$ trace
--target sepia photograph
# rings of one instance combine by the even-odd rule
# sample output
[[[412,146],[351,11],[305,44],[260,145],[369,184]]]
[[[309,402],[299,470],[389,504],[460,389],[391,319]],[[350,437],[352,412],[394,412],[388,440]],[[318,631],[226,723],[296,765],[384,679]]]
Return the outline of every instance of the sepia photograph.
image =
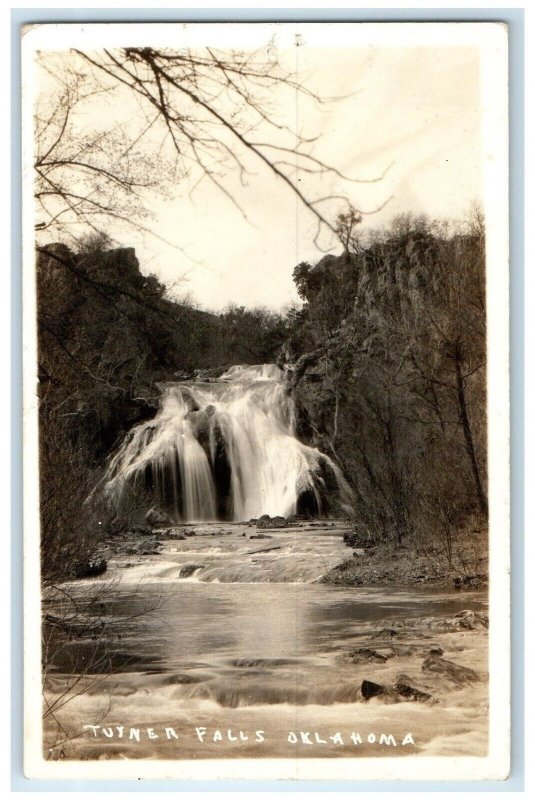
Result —
[[[27,777],[84,778],[505,779],[509,762],[509,651],[507,26],[496,23],[332,23],[44,24],[23,29],[24,312],[25,768]]]

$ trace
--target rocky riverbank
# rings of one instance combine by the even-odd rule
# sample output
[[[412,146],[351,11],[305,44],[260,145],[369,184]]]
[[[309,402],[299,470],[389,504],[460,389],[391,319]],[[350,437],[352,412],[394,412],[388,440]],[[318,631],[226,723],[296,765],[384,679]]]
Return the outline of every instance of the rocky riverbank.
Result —
[[[433,586],[372,588],[326,585],[339,572],[354,529],[346,521],[263,518],[245,523],[194,523],[162,529],[154,522],[112,537],[102,555],[107,561],[108,571],[66,584],[48,601],[44,627],[51,662],[46,679],[47,709],[45,713],[46,757],[54,759],[268,757],[381,755],[405,755],[486,754],[488,609],[484,592],[437,588]],[[243,739],[221,740],[214,732],[232,730],[245,732]],[[383,733],[389,739],[381,746],[372,743]],[[368,559],[360,549],[356,563]],[[255,730],[262,730],[262,741],[255,740]],[[206,731],[201,741],[195,730]]]
[[[488,547],[486,531],[471,537],[465,536],[461,530],[447,548],[442,544],[409,541],[401,544],[393,542],[365,542],[354,534],[344,534],[345,543],[352,551],[349,556],[322,578],[322,582],[335,585],[378,587],[392,586],[409,588],[421,585],[428,585],[459,590],[482,589],[488,585]]]
[[[451,545],[451,550],[432,544],[408,542],[404,543],[364,541],[355,533],[351,524],[340,520],[311,520],[263,516],[245,523],[213,523],[204,527],[196,525],[176,525],[163,515],[150,512],[145,525],[132,526],[127,530],[117,532],[103,543],[94,562],[90,564],[86,574],[79,574],[78,578],[92,577],[105,571],[102,566],[118,559],[122,566],[132,566],[140,562],[140,558],[163,554],[175,543],[197,536],[223,537],[228,536],[240,529],[239,535],[248,539],[277,539],[283,531],[293,535],[297,544],[300,532],[325,531],[340,535],[346,544],[347,557],[327,569],[319,579],[322,583],[342,586],[411,588],[422,586],[459,590],[484,590],[488,584],[488,550],[486,538],[481,535],[467,539],[461,531]]]

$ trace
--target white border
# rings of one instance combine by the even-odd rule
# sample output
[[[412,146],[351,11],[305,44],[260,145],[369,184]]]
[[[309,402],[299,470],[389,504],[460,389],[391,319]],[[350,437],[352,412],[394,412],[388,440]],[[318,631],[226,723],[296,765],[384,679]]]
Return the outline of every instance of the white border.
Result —
[[[509,418],[508,199],[507,26],[496,23],[351,23],[268,23],[64,24],[37,25],[26,29],[22,44],[23,66],[22,133],[24,173],[23,178],[23,369],[24,383],[23,438],[24,478],[24,623],[25,775],[30,778],[95,779],[260,779],[421,780],[505,780],[509,770],[510,712],[509,447]],[[475,46],[480,47],[483,109],[482,148],[487,239],[489,480],[490,549],[490,724],[489,755],[485,758],[430,757],[301,759],[248,759],[185,761],[46,762],[42,756],[41,714],[34,711],[41,708],[39,557],[39,501],[37,476],[36,319],[34,237],[31,164],[33,148],[31,119],[33,106],[32,62],[34,50],[146,45],[194,46],[216,38],[219,47],[239,46],[245,40],[248,46],[265,43],[267,28],[282,48],[292,43],[297,32],[312,46]]]

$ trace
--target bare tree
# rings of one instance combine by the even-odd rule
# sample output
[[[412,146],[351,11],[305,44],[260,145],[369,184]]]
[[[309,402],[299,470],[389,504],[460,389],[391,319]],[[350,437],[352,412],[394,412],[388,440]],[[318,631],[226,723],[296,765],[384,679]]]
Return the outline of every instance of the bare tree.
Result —
[[[35,114],[36,155],[35,159],[38,230],[60,229],[72,232],[81,228],[98,230],[100,224],[116,221],[146,230],[148,192],[170,192],[187,178],[191,197],[201,182],[209,181],[244,213],[234,190],[227,187],[228,176],[233,172],[244,187],[258,166],[283,183],[316,218],[320,230],[337,233],[336,225],[321,210],[325,202],[334,198],[318,192],[321,177],[331,175],[342,189],[335,199],[347,207],[349,183],[369,183],[382,178],[362,181],[342,174],[335,166],[326,163],[311,152],[316,139],[290,127],[280,109],[293,107],[299,96],[320,106],[329,101],[319,97],[283,67],[272,47],[250,52],[154,49],[150,47],[40,55],[40,64],[46,78],[43,95]]]
[[[128,605],[116,607],[112,600],[118,593],[116,581],[112,579],[84,587],[74,588],[64,584],[48,585],[43,594],[42,659],[42,679],[44,751],[45,758],[55,760],[73,756],[76,741],[84,735],[84,726],[69,719],[69,706],[82,695],[89,692],[100,692],[104,696],[98,722],[104,722],[112,706],[106,682],[118,671],[114,663],[114,651],[123,637],[140,635],[155,622],[164,626],[165,597],[160,590],[147,597],[138,585],[130,595]],[[123,669],[129,658],[122,655]]]
[[[410,358],[415,369],[415,377],[425,385],[425,395],[435,414],[436,423],[442,425],[447,418],[462,431],[462,438],[480,511],[486,517],[488,510],[485,482],[485,437],[478,434],[485,428],[486,309],[485,304],[485,230],[480,212],[475,210],[464,227],[452,228],[446,236],[435,230],[436,253],[432,300],[422,311],[426,334],[419,339],[412,333],[410,347]]]

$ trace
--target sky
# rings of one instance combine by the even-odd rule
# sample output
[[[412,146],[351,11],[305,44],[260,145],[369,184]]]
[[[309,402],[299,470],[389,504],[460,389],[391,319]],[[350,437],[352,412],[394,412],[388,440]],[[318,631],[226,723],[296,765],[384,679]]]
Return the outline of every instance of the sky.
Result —
[[[302,174],[315,195],[345,193],[356,207],[370,212],[386,203],[382,210],[365,216],[364,228],[384,225],[396,214],[408,211],[453,219],[463,215],[482,195],[481,92],[478,48],[472,45],[431,45],[403,46],[361,41],[351,47],[346,36],[341,45],[318,46],[318,37],[309,45],[306,38],[300,47],[280,48],[279,58],[297,71],[298,80],[321,96],[342,98],[320,107],[302,97],[297,106],[293,97],[274,94],[271,102],[278,121],[296,124],[306,135],[318,137],[309,151],[351,177],[369,181],[386,175],[375,183],[342,182],[335,176],[325,176],[313,186],[308,176]],[[157,235],[180,244],[182,252],[147,234],[114,229],[111,233],[125,246],[135,247],[143,271],[153,273],[167,283],[180,282],[180,291],[186,291],[204,308],[219,310],[231,303],[248,306],[261,305],[277,309],[298,301],[291,273],[300,260],[316,263],[326,251],[340,252],[340,246],[324,232],[318,248],[314,243],[316,220],[283,182],[249,159],[250,174],[244,188],[234,172],[226,175],[225,186],[247,214],[247,220],[222,192],[205,180],[190,198],[189,180],[179,181],[168,198],[147,197],[153,216],[149,225]],[[335,203],[321,205],[323,213],[335,215]]]
[[[436,216],[459,217],[481,195],[481,147],[479,129],[478,51],[461,48],[408,50],[404,48],[375,50],[371,52],[318,50],[307,54],[305,66],[316,68],[307,83],[324,94],[350,95],[347,99],[329,105],[329,112],[309,112],[307,130],[322,137],[313,151],[342,171],[367,180],[377,178],[391,165],[384,179],[374,184],[352,184],[349,191],[356,206],[371,211],[391,198],[382,211],[366,217],[366,226],[382,225],[397,213],[408,211]],[[303,259],[315,264],[324,253],[313,244],[317,222],[284,185],[259,167],[247,190],[235,186],[236,193],[249,218],[249,223],[226,198],[207,184],[196,193],[194,207],[187,195],[156,205],[155,229],[164,237],[181,236],[190,255],[200,263],[191,264],[161,244],[148,242],[146,266],[165,280],[174,280],[181,271],[187,275],[187,289],[206,307],[218,309],[232,302],[245,305],[263,305],[278,308],[297,299],[291,276],[294,267]],[[324,236],[322,246],[338,253],[336,243]]]

